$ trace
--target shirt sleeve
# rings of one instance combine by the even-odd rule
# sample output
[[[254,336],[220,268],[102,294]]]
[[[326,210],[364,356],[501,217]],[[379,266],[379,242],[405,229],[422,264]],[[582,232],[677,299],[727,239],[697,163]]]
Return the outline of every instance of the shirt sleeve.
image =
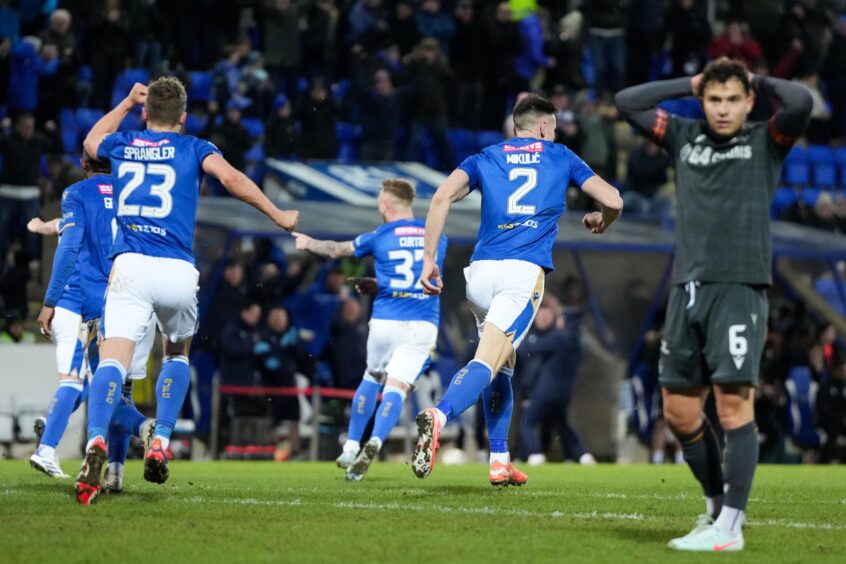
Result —
[[[62,213],[58,229],[60,240],[55,256],[50,280],[43,304],[53,308],[61,297],[67,282],[74,270],[85,230],[85,221],[84,210],[77,190],[70,186],[63,194]]]
[[[221,151],[219,150],[217,146],[210,142],[202,139],[197,138],[194,145],[195,155],[198,163],[202,164],[205,158],[213,154],[217,154],[222,155]]]
[[[362,234],[355,238],[353,242],[354,250],[354,256],[357,258],[361,258],[373,254],[377,234],[375,231]]]
[[[477,155],[473,155],[467,158],[460,164],[458,168],[466,173],[469,178],[469,185],[470,191],[480,188],[478,170],[478,160],[480,155],[478,153]]]
[[[96,159],[105,161],[110,160],[112,151],[120,139],[121,135],[118,131],[105,136],[98,146]]]
[[[571,181],[580,187],[590,178],[595,175],[595,172],[579,157],[567,148],[567,153],[569,164],[569,172]]]

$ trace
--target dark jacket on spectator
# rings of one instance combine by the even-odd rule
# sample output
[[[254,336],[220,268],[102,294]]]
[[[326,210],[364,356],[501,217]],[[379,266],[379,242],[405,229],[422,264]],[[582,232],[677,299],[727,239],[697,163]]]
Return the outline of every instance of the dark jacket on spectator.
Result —
[[[44,134],[37,132],[29,139],[23,139],[17,132],[13,131],[11,133],[0,138],[0,155],[3,161],[2,172],[0,176],[0,184],[8,184],[20,186],[34,186],[38,184],[41,156],[45,154],[56,150],[60,147],[61,141],[55,133]]]
[[[229,385],[256,385],[260,383],[258,379],[256,358],[254,350],[261,337],[258,327],[250,327],[236,317],[236,320],[225,326],[220,335],[220,372],[222,382]]]

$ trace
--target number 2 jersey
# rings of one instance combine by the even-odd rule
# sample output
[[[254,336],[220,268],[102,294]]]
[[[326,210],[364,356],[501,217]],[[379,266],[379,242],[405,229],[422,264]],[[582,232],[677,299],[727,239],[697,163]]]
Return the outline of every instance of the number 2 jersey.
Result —
[[[425,221],[416,219],[407,219],[383,224],[374,231],[360,235],[353,241],[355,257],[360,258],[370,255],[374,257],[378,290],[374,303],[371,318],[388,320],[405,321],[418,320],[431,322],[438,327],[439,323],[440,304],[438,296],[426,295],[419,281],[422,273],[422,264],[424,245]],[[447,239],[442,234],[438,248],[438,255],[436,259],[439,268],[443,273],[443,261],[447,248]]]
[[[563,145],[531,138],[513,138],[484,149],[478,154],[469,157],[458,166],[467,174],[471,190],[479,189],[482,196],[481,221],[477,241],[471,261],[516,259],[533,263],[548,271],[554,270],[552,262],[552,249],[558,229],[558,221],[565,208],[567,188],[572,182],[580,187],[595,174],[586,163]]]
[[[64,308],[81,315],[84,321],[99,318],[102,312],[104,297],[112,262],[110,257],[114,235],[114,205],[112,180],[110,175],[95,175],[66,188],[62,197],[62,216],[58,228],[61,239],[57,249],[50,281],[45,298],[45,304]]]
[[[98,148],[98,158],[111,161],[115,193],[116,214],[119,227],[112,254],[113,258],[123,253],[138,253],[148,256],[179,259],[194,263],[192,245],[202,170],[202,162],[208,155],[221,153],[213,144],[195,137],[176,133],[146,130],[113,133],[105,137]]]

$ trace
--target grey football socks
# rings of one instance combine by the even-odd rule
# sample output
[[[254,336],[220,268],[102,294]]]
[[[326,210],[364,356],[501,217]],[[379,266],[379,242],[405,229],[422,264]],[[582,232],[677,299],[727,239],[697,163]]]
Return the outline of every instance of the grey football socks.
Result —
[[[676,435],[682,445],[684,459],[701,485],[706,498],[706,508],[709,514],[715,518],[720,512],[722,504],[724,482],[721,461],[720,447],[713,429],[707,419],[703,418],[701,426],[694,433]]]

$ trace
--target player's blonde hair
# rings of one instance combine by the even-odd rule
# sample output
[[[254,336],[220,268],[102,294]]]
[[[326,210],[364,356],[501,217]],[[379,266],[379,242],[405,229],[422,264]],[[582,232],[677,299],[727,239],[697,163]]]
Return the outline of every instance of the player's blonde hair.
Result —
[[[404,204],[410,206],[413,202],[416,192],[414,185],[408,180],[398,178],[384,179],[382,185],[382,191],[391,195]]]
[[[160,77],[149,84],[145,105],[148,122],[168,126],[178,125],[182,115],[186,111],[187,95],[185,88],[176,77]]]

